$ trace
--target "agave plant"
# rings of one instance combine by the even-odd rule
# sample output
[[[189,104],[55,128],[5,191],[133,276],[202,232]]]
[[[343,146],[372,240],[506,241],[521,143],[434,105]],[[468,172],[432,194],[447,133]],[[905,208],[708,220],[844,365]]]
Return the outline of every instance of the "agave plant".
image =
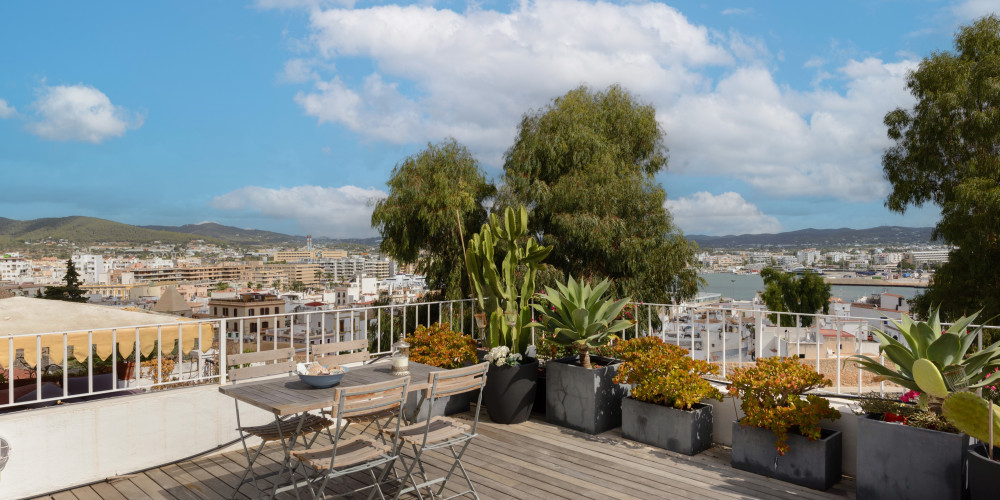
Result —
[[[615,319],[631,298],[625,298],[618,301],[605,300],[602,297],[609,287],[611,282],[605,280],[592,287],[583,281],[577,281],[570,275],[567,285],[558,284],[558,291],[548,286],[542,296],[548,303],[550,308],[537,304],[531,305],[540,315],[539,320],[526,326],[536,327],[551,336],[550,341],[565,347],[575,347],[578,352],[581,366],[585,368],[591,368],[589,352],[591,348],[605,345],[613,338],[615,333],[624,330],[632,325],[632,321]]]
[[[968,352],[982,330],[982,325],[968,333],[964,332],[980,313],[960,317],[948,330],[942,331],[938,309],[930,310],[928,322],[916,322],[904,313],[899,322],[891,320],[905,340],[906,345],[879,329],[872,329],[880,343],[879,351],[895,364],[895,370],[883,366],[876,360],[864,355],[855,355],[848,359],[859,363],[863,369],[901,386],[941,400],[953,392],[965,389],[974,389],[991,384],[1000,377],[1000,372],[993,373],[995,367],[1000,367],[1000,341],[967,356]]]

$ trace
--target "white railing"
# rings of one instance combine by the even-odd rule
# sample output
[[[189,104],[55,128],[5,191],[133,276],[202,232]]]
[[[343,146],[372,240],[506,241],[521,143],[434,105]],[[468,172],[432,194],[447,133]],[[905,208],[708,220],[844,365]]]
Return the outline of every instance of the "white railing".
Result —
[[[202,319],[113,328],[0,336],[0,365],[4,372],[0,384],[0,412],[90,398],[150,391],[176,386],[226,382],[226,355],[294,346],[300,361],[311,361],[314,344],[366,339],[373,357],[391,353],[393,343],[411,333],[417,326],[440,322],[478,338],[482,335],[475,323],[476,303],[471,299],[302,311],[246,317]],[[877,341],[868,337],[874,326],[892,332],[892,324],[887,320],[826,314],[773,313],[763,309],[634,303],[626,311],[636,323],[620,336],[627,338],[652,334],[688,350],[692,357],[717,363],[724,379],[734,366],[743,366],[766,356],[798,356],[832,380],[831,393],[856,394],[872,391],[899,391],[854,366],[844,365],[849,356],[863,353],[880,360]]]
[[[392,344],[413,331],[418,325],[445,322],[478,338],[473,318],[475,301],[462,300],[386,305],[283,313],[247,317],[200,319],[101,329],[8,335],[0,337],[0,412],[92,398],[136,393],[187,385],[226,382],[226,355],[294,346],[299,360],[311,361],[313,345],[346,340],[368,339],[372,356],[390,354]]]

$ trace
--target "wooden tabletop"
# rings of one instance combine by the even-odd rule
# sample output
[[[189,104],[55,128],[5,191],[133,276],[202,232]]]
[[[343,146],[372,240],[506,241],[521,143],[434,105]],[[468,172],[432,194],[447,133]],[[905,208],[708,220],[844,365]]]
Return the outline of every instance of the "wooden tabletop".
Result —
[[[220,386],[220,392],[243,402],[281,416],[289,415],[332,406],[336,388],[341,387],[349,387],[398,379],[390,373],[391,363],[376,363],[369,365],[350,367],[339,384],[333,387],[324,389],[314,388],[300,381],[298,375]],[[411,380],[407,390],[411,393],[428,387],[429,373],[442,369],[410,361],[409,366]]]

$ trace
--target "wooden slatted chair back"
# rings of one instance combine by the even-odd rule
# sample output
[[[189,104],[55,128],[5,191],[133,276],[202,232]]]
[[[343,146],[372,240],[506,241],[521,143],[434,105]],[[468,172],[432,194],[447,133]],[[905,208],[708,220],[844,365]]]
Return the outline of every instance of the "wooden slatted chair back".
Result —
[[[437,371],[429,373],[429,386],[425,393],[425,397],[432,401],[438,398],[482,389],[485,383],[489,362],[485,362],[474,365],[457,369]]]
[[[294,355],[294,348],[285,348],[246,353],[235,354],[227,356],[227,378],[234,382],[247,379],[294,372],[295,368]]]
[[[337,365],[341,365],[358,362],[363,362],[368,360],[370,356],[368,350],[369,345],[367,340],[361,340],[337,342],[322,344],[317,344],[310,347],[314,360],[326,366]]]
[[[398,411],[404,404],[410,377],[406,376],[395,380],[345,388],[339,388],[335,391],[332,417],[346,419],[387,413],[393,411]]]

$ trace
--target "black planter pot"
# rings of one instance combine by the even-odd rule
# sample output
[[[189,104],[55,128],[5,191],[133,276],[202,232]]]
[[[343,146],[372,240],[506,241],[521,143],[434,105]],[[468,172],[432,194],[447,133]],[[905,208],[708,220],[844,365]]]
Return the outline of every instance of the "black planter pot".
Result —
[[[546,379],[547,370],[544,368],[539,368],[538,370],[536,387],[534,404],[532,410],[534,412],[544,415],[546,407]]]
[[[787,442],[791,450],[784,455],[778,455],[775,445],[775,435],[770,429],[743,426],[738,422],[733,422],[732,467],[818,490],[828,490],[842,478],[842,432],[822,428],[820,440],[812,441],[798,433],[789,433]]]
[[[856,477],[857,499],[901,500],[920,499],[959,500],[963,494],[963,465],[969,442],[967,435],[949,433],[881,421],[880,416],[869,416],[858,417],[857,458],[857,472]]]
[[[638,401],[632,398],[623,398],[622,403],[622,437],[653,446],[688,455],[694,455],[711,447],[713,432],[712,405],[696,403],[692,410],[681,410],[671,407]]]
[[[410,392],[407,396],[405,407],[408,419],[412,421],[426,421],[429,417],[442,416],[446,416],[469,411],[471,402],[475,400],[478,395],[474,392],[468,392],[437,398],[432,406],[428,400],[420,398],[423,391]],[[416,408],[419,402],[421,407]]]
[[[628,386],[613,383],[620,360],[591,355],[591,363],[602,367],[590,369],[581,368],[576,357],[549,361],[546,366],[546,422],[592,434],[596,434],[621,426],[621,399],[628,394]]]
[[[530,361],[516,366],[497,366],[491,363],[488,369],[486,383],[483,392],[483,402],[492,421],[502,424],[513,424],[525,422],[529,419],[534,402],[537,383],[538,363],[535,358],[526,358]]]
[[[1000,462],[989,459],[985,443],[968,449],[968,487],[970,500],[995,500],[1000,493]],[[1000,447],[993,447],[994,459],[1000,458]]]

